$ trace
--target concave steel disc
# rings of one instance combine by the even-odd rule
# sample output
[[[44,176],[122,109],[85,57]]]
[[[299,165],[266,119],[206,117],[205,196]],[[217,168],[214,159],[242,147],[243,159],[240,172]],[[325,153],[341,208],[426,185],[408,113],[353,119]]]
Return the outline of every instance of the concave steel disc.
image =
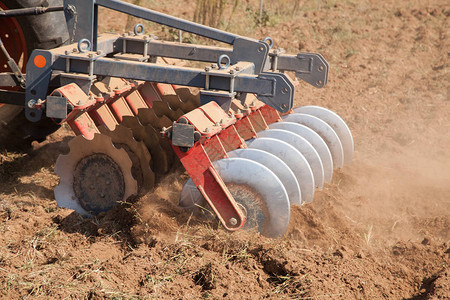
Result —
[[[258,137],[265,137],[278,139],[286,142],[293,146],[305,157],[309,164],[313,173],[315,185],[319,188],[323,188],[324,180],[324,173],[323,166],[318,153],[314,148],[307,140],[300,136],[287,130],[277,129],[268,129],[258,133]]]
[[[314,191],[315,187],[313,174],[309,164],[305,158],[296,148],[285,142],[277,139],[262,137],[261,138],[257,138],[246,141],[249,148],[262,150],[271,153],[279,158],[288,165],[295,175],[300,186],[302,198],[302,203],[307,202],[312,202],[314,195]]]
[[[310,115],[298,113],[293,113],[282,117],[283,120],[289,122],[293,122],[302,124],[312,129],[318,133],[323,139],[327,144],[329,148],[332,155],[334,169],[342,167],[344,163],[344,156],[343,151],[342,144],[338,136],[331,126],[324,121],[316,117]]]
[[[290,204],[301,204],[301,193],[299,183],[298,183],[294,173],[292,171],[283,161],[274,155],[262,150],[245,148],[246,149],[238,149],[231,151],[227,153],[228,157],[239,157],[249,159],[257,162],[262,164],[271,170],[280,180],[288,193],[289,199]]]
[[[263,235],[268,237],[275,238],[282,237],[287,230],[290,217],[290,206],[287,192],[279,178],[270,170],[261,164],[248,159],[235,157],[233,158],[227,158],[216,161],[212,163],[236,201],[244,207],[246,212],[246,222],[243,229],[255,229]],[[191,203],[206,203],[197,188],[189,180],[181,192],[180,205]]]
[[[322,164],[324,172],[324,182],[330,183],[332,179],[333,173],[333,162],[330,150],[324,140],[315,131],[308,127],[298,123],[282,121],[270,124],[269,127],[271,129],[280,129],[287,130],[299,135],[307,140],[316,150],[320,157]]]
[[[143,126],[137,118],[128,116],[123,118],[121,125],[131,129],[133,133],[134,138],[138,141],[143,142],[149,151],[152,157],[151,164],[152,169],[155,173],[159,175],[167,173],[170,167],[170,153],[166,153],[159,142],[160,141],[160,137],[154,128],[150,125]]]
[[[57,203],[61,207],[72,209],[85,216],[91,216],[109,210],[120,202],[124,202],[130,197],[138,194],[138,185],[131,172],[132,166],[132,162],[124,149],[118,149],[114,147],[110,137],[100,134],[95,134],[93,140],[87,140],[82,136],[77,136],[68,143],[70,150],[67,155],[60,155],[57,160],[55,166],[55,173],[60,176],[60,183],[54,190]]]
[[[341,141],[344,152],[344,163],[349,164],[353,158],[354,150],[354,143],[353,138],[351,132],[349,128],[345,122],[339,115],[332,111],[322,107],[316,106],[304,106],[293,109],[295,113],[302,113],[312,115],[324,121],[332,127],[335,131]]]

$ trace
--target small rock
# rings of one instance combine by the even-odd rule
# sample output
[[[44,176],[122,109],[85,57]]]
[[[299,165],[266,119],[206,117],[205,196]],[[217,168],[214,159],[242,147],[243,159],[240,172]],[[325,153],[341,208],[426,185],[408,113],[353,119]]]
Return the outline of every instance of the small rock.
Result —
[[[425,237],[422,241],[421,243],[424,245],[430,245],[431,244],[431,240],[429,238]]]

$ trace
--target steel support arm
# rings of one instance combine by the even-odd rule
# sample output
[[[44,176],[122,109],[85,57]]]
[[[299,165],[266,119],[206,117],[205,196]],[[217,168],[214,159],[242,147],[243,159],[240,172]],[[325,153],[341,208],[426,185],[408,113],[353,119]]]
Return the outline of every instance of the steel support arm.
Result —
[[[3,104],[7,104],[20,106],[24,106],[25,93],[21,92],[8,91],[0,89],[0,103]]]
[[[67,24],[71,33],[71,39],[75,40],[88,39],[92,44],[94,51],[98,50],[97,45],[98,6],[107,8],[153,22],[195,34],[232,45],[233,45],[233,51],[231,57],[232,64],[242,61],[251,62],[255,65],[255,72],[258,73],[262,72],[269,50],[269,45],[265,42],[250,38],[244,37],[200,24],[178,18],[125,2],[117,0],[64,0],[66,9]]]
[[[258,75],[238,74],[235,76],[221,76],[207,75],[203,69],[190,68],[166,65],[144,63],[128,61],[119,61],[108,58],[99,58],[94,63],[93,75],[120,77],[123,78],[181,85],[211,89],[229,91],[232,84],[235,92],[252,93],[256,94],[260,100],[281,112],[286,112],[293,107],[294,92],[294,88],[293,84],[287,75],[278,73],[262,73]]]
[[[229,44],[233,44],[235,40],[239,36],[234,34],[189,21],[161,13],[142,7],[121,1],[115,0],[95,0],[95,4],[104,7],[131,15],[143,19],[174,28],[195,34]]]
[[[280,73],[262,73],[257,75],[238,73],[231,75],[225,70],[211,70],[211,72],[207,72],[201,69],[158,64],[129,61],[116,60],[111,58],[102,57],[96,59],[92,63],[80,61],[71,65],[71,71],[78,73],[125,78],[130,79],[197,87],[206,89],[257,94],[258,98],[272,107],[282,112],[288,111],[293,106],[294,88],[293,84],[287,75]],[[53,70],[65,71],[65,66],[61,63],[53,65]],[[245,72],[245,67],[241,69]]]
[[[158,56],[190,60],[216,63],[221,55],[225,54],[231,57],[233,54],[233,49],[220,47],[186,44],[149,39],[147,48],[144,47],[144,43],[142,37],[128,37],[124,38],[120,37],[115,49],[122,49],[123,40],[126,40],[127,47],[126,48],[127,53],[139,54],[145,54],[151,56]],[[328,75],[328,64],[321,54],[313,53],[298,53],[297,55],[279,54],[277,50],[272,50],[268,56],[263,70],[267,71],[271,70],[284,72],[289,71],[295,72],[297,77],[314,86],[320,88],[326,86]],[[145,49],[148,52],[144,53]]]

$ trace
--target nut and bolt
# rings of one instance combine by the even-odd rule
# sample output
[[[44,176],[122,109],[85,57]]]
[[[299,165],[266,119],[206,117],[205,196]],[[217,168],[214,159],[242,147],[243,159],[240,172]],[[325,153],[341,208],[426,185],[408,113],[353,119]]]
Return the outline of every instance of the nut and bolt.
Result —
[[[212,69],[209,67],[205,67],[205,71],[208,72]]]
[[[240,71],[242,69],[238,66],[236,66],[235,69],[236,71]]]
[[[236,70],[232,69],[230,71],[229,69],[229,74],[233,74],[232,75],[236,73]]]
[[[211,66],[212,69],[214,69],[218,68],[218,65],[216,63],[212,63]]]
[[[233,226],[237,225],[237,219],[233,217],[229,219],[229,223]]]
[[[74,53],[78,52],[77,48],[73,48],[72,51]]]
[[[29,100],[27,104],[28,108],[33,109],[36,105],[37,101],[33,99]]]

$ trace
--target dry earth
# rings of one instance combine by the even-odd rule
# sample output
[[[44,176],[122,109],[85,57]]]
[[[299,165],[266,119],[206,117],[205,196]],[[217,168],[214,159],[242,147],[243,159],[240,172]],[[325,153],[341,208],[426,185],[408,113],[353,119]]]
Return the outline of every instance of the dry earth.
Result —
[[[187,177],[182,171],[168,176],[155,191],[134,203],[121,206],[95,219],[86,219],[71,211],[57,207],[52,193],[59,180],[52,171],[57,155],[65,151],[71,134],[64,128],[30,151],[0,150],[0,296],[6,299],[27,298],[135,298],[192,299],[201,298],[254,299],[258,298],[333,299],[367,298],[412,299],[448,299],[450,295],[449,265],[450,245],[450,179],[449,18],[450,10],[446,1],[369,1],[323,1],[319,12],[314,1],[281,1],[267,4],[268,19],[264,26],[242,23],[251,19],[259,4],[255,1],[228,1],[221,26],[256,38],[273,37],[276,45],[291,52],[308,51],[322,53],[330,64],[329,85],[320,91],[301,83],[296,92],[296,105],[313,104],[331,108],[346,120],[354,135],[356,152],[353,163],[334,174],[333,182],[317,193],[314,203],[293,208],[290,227],[285,237],[279,240],[266,239],[250,232],[228,233],[217,225],[193,218],[176,206],[179,192]],[[190,19],[194,17],[194,3],[178,0],[175,9],[162,1],[149,1],[143,4]],[[128,18],[107,12],[102,19],[103,28],[122,29]],[[237,3],[237,9],[232,10],[232,3]]]

